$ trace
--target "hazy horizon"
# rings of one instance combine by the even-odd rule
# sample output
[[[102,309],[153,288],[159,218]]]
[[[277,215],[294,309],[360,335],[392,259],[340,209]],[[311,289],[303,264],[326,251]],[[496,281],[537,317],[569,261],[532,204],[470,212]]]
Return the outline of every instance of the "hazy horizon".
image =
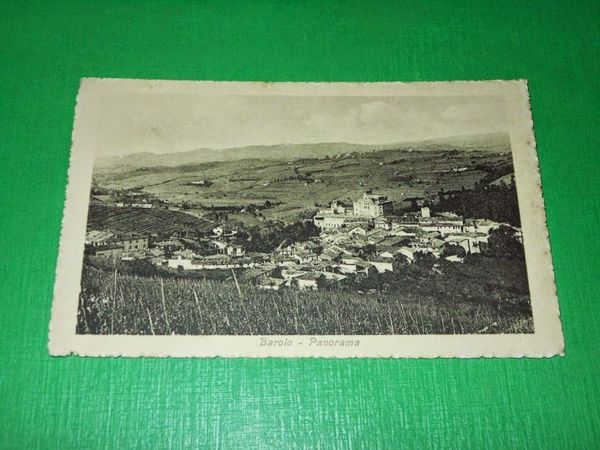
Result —
[[[503,132],[508,129],[503,96],[465,96],[377,97],[343,96],[329,97],[305,96],[195,95],[137,94],[107,94],[102,101],[96,158],[131,155],[139,153],[168,154],[191,152],[202,148],[216,151],[244,147],[307,144],[338,144],[381,146]]]
[[[123,157],[146,154],[150,155],[161,156],[172,154],[180,154],[193,153],[199,151],[211,151],[224,152],[232,150],[237,150],[255,147],[273,147],[321,145],[342,145],[362,147],[375,147],[382,148],[398,146],[405,146],[416,145],[432,141],[438,141],[441,143],[445,140],[449,141],[464,138],[477,138],[486,136],[501,135],[508,137],[508,133],[499,131],[497,132],[485,133],[469,135],[458,135],[446,136],[435,138],[397,142],[378,143],[374,144],[342,141],[332,142],[310,142],[298,143],[286,142],[274,144],[266,144],[246,145],[233,147],[219,148],[197,148],[166,153],[157,153],[144,150],[134,153],[129,153],[121,155],[99,155],[95,158],[100,159],[119,157]]]

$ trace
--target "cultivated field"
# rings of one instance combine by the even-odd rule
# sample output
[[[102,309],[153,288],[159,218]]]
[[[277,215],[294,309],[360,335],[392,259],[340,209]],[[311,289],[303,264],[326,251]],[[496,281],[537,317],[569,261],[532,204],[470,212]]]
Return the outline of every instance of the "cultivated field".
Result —
[[[193,216],[189,214],[177,211],[162,209],[120,208],[93,203],[91,203],[89,209],[87,227],[90,230],[109,230],[124,233],[131,232],[151,234],[152,233],[159,233],[166,234],[188,228],[193,228],[197,227],[201,228],[210,226],[210,222]]]
[[[436,196],[441,189],[448,191],[472,188],[478,182],[490,183],[512,171],[512,160],[508,138],[495,140],[487,147],[480,143],[475,149],[468,144],[436,146],[425,151],[403,148],[341,153],[334,156],[294,158],[286,155],[282,149],[281,158],[253,159],[191,163],[175,167],[155,166],[114,169],[98,168],[93,177],[98,185],[109,188],[136,189],[173,204],[184,202],[205,207],[222,206],[255,206],[270,201],[274,206],[262,212],[265,218],[290,221],[309,215],[317,205],[329,204],[333,200],[350,200],[361,196],[366,189],[373,189],[389,198],[401,206],[406,206],[409,199]],[[212,180],[211,186],[194,186],[191,182],[206,179]],[[343,147],[351,150],[352,146]]]
[[[86,265],[83,272],[77,331],[83,334],[124,334],[257,335],[329,335],[426,334],[529,333],[533,331],[526,280],[511,280],[513,261],[484,262],[477,274],[479,286],[470,287],[475,280],[467,275],[463,265],[450,269],[458,272],[426,280],[420,272],[414,270],[401,281],[402,290],[390,292],[365,292],[336,289],[312,291],[289,289],[275,292],[260,290],[248,284],[241,284],[241,295],[233,282],[178,278],[143,277],[121,273],[119,268],[109,271]],[[492,271],[500,272],[492,280],[489,276]]]

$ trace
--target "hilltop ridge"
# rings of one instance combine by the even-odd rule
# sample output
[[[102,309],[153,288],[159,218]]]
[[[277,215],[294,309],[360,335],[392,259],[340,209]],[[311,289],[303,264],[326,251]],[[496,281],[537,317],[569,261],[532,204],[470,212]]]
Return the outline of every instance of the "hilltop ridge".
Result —
[[[444,149],[475,150],[493,151],[497,152],[510,150],[510,141],[507,133],[491,133],[478,135],[463,136],[397,143],[381,144],[360,144],[344,142],[293,144],[258,145],[220,149],[214,149],[204,148],[181,152],[162,154],[143,152],[120,156],[98,157],[95,162],[95,168],[115,168],[129,170],[150,167],[174,167],[212,162],[220,162],[253,159],[279,160],[284,159],[315,158],[347,153],[363,153],[387,150],[405,150],[424,151]]]

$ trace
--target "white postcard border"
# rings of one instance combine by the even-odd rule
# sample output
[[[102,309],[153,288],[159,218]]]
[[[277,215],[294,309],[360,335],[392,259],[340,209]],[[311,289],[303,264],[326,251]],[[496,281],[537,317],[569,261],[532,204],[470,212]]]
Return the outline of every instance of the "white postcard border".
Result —
[[[60,245],[48,346],[51,355],[185,357],[395,357],[425,358],[444,357],[547,357],[565,354],[544,207],[526,81],[464,81],[401,83],[292,83],[169,81],[87,78],[82,81],[77,103]],[[510,125],[510,135],[521,218],[535,332],[530,334],[338,336],[185,336],[79,335],[75,333],[89,195],[95,150],[98,106],[105,92],[140,93],[163,93],[189,95],[270,95],[371,96],[386,95],[417,96],[500,95],[505,97]]]

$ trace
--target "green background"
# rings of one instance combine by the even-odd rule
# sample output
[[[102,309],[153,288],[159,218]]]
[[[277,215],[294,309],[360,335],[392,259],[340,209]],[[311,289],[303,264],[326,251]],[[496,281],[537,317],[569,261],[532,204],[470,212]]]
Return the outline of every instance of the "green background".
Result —
[[[600,274],[598,232],[600,205],[598,120],[600,59],[600,2],[534,1],[489,2],[469,1],[357,2],[170,2],[164,1],[0,2],[0,445],[7,447],[73,448],[77,447],[354,448],[442,447],[447,448],[588,448],[600,446],[599,381]],[[46,346],[75,100],[81,76],[205,80],[340,81],[528,79],[566,344],[566,357],[540,360],[281,360],[49,358]]]

